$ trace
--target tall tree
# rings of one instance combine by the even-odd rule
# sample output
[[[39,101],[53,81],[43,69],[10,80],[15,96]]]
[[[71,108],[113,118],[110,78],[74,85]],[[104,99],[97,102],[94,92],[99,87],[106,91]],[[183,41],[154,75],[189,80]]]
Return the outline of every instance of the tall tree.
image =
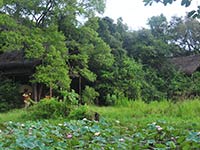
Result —
[[[171,56],[171,47],[165,41],[160,38],[159,39],[155,37],[151,34],[151,30],[145,29],[141,29],[143,30],[136,31],[132,33],[131,33],[125,38],[124,39],[124,49],[126,49],[128,53],[128,57],[129,56],[133,58],[137,61],[141,61],[146,67],[146,65],[158,69],[162,66],[162,63],[167,59],[165,58]]]
[[[68,73],[69,69],[66,63],[68,60],[67,52],[68,53],[67,49],[65,45],[65,37],[60,33],[56,31],[58,30],[54,27],[51,27],[42,32],[45,48],[43,52],[36,51],[34,46],[33,50],[34,49],[33,51],[27,51],[27,56],[31,58],[33,58],[39,54],[40,53],[39,59],[41,60],[41,65],[38,66],[34,75],[33,74],[34,80],[34,81],[39,83],[43,83],[48,87],[50,88],[49,95],[52,96],[52,92],[54,88],[55,89],[61,88],[64,90],[69,90],[70,86],[70,81]]]
[[[37,67],[32,81],[42,83],[50,88],[50,95],[52,95],[52,89],[69,89],[70,82],[69,75],[69,68],[75,72],[79,75],[92,81],[96,78],[95,74],[90,71],[88,65],[90,59],[93,59],[93,61],[102,66],[108,63],[107,59],[104,59],[106,53],[112,57],[109,53],[109,47],[107,46],[98,38],[96,33],[92,33],[89,29],[79,28],[77,16],[88,17],[95,16],[95,13],[103,13],[106,1],[102,0],[98,1],[94,0],[37,0],[9,0],[7,1],[3,1],[0,11],[1,11],[0,18],[1,19],[0,28],[3,31],[0,35],[1,42],[0,43],[1,51],[16,50],[24,51],[23,52],[28,59],[37,59],[41,60],[41,64]],[[84,44],[84,40],[89,34],[93,35],[92,40],[92,45],[90,40]],[[80,55],[71,55],[75,50],[81,51]],[[70,61],[78,62],[73,65],[77,69],[72,69]],[[88,52],[86,52],[91,50],[94,54],[94,55],[89,56]],[[100,61],[98,59],[105,60],[105,63]],[[81,41],[79,40],[79,36],[82,36]],[[103,47],[99,46],[102,44],[106,46]],[[95,53],[93,49],[98,49]]]
[[[2,14],[0,17],[2,20],[0,25],[1,31],[0,38],[1,40],[0,45],[1,51],[5,52],[10,51],[20,51],[24,55],[24,59],[31,59],[29,60],[37,59],[41,61],[41,63],[36,69],[36,73],[32,76],[34,77],[33,81],[38,83],[42,83],[49,87],[50,87],[50,94],[52,97],[52,89],[57,89],[62,87],[64,89],[69,89],[70,81],[68,75],[68,67],[66,66],[67,56],[67,49],[65,45],[65,38],[62,33],[58,32],[56,27],[49,27],[45,29],[41,29],[36,27],[30,29],[30,28],[20,24],[15,20],[6,14]]]
[[[108,68],[103,70],[103,74],[98,79],[96,83],[96,88],[100,94],[101,100],[101,104],[103,103],[108,104],[112,104],[116,102],[112,99],[112,97],[120,98],[119,99],[125,96],[132,99],[136,99],[141,98],[141,92],[144,80],[144,73],[142,69],[142,65],[126,55],[126,51],[123,47],[123,39],[128,33],[128,29],[126,25],[120,17],[115,25],[114,21],[110,18],[108,17],[104,17],[106,18],[98,19],[99,26],[98,24],[98,30],[97,30],[100,36],[110,47],[112,51],[111,51],[115,58],[114,62],[112,66]]]
[[[175,44],[181,48],[182,48],[182,55],[189,55],[195,53],[199,53],[200,43],[200,36],[199,32],[200,24],[198,20],[191,18],[187,18],[183,19],[181,18],[173,17],[173,18],[170,23],[169,30],[170,36],[172,37],[170,41]]]
[[[166,33],[167,35],[168,23],[166,17],[162,14],[158,16],[154,16],[148,19],[148,24],[150,27],[152,33],[154,37],[158,38],[165,38],[167,37]],[[166,39],[162,39],[164,40]]]
[[[105,5],[105,0],[98,0],[100,1],[92,0],[80,0],[82,1],[76,0],[8,0],[3,2],[3,6],[0,12],[4,12],[18,19],[23,18],[27,18],[33,22],[35,22],[36,26],[44,27],[50,24],[55,23],[55,21],[64,15],[70,16],[71,15],[81,16],[80,15],[87,17],[95,14],[95,12],[101,13],[104,11]]]

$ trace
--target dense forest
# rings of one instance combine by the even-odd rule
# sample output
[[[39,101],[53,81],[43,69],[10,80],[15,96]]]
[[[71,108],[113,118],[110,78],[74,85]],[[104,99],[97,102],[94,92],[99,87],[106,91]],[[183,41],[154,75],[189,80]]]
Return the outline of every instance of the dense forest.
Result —
[[[20,52],[26,61],[33,61],[37,60],[40,62],[34,68],[33,74],[29,75],[28,80],[30,85],[36,83],[44,88],[37,89],[52,97],[68,97],[73,104],[73,97],[78,97],[80,104],[115,105],[119,99],[123,99],[136,100],[140,99],[146,102],[155,101],[160,101],[166,99],[176,101],[191,98],[198,97],[200,93],[200,74],[198,71],[189,75],[180,71],[170,63],[171,58],[182,56],[196,55],[199,53],[200,41],[199,31],[200,27],[198,20],[191,18],[186,18],[173,17],[169,22],[163,14],[149,18],[148,23],[149,28],[144,28],[136,31],[130,30],[120,17],[116,22],[112,18],[106,17],[98,17],[98,14],[103,14],[105,6],[105,0],[7,0],[0,3],[0,55],[11,53]],[[19,86],[23,82],[23,78],[14,78],[15,74],[6,75],[0,72],[0,111],[21,106],[20,94],[18,90]],[[34,97],[39,100],[41,92]]]

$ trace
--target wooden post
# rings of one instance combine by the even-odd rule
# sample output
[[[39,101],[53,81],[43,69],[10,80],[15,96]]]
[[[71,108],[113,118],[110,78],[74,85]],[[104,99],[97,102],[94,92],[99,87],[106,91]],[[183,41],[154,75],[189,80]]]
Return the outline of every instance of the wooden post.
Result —
[[[43,85],[41,83],[40,86],[38,96],[38,102],[41,98],[43,87]]]
[[[38,97],[37,88],[37,83],[33,83],[33,97],[36,102],[38,101]]]

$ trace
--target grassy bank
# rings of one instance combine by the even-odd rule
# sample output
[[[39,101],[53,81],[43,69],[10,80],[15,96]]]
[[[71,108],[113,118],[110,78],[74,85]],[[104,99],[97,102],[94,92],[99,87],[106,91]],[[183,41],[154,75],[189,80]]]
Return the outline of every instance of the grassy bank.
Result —
[[[182,124],[183,127],[187,124],[194,123],[199,123],[200,121],[200,102],[199,98],[194,100],[190,100],[174,103],[169,101],[153,102],[152,102],[148,104],[142,101],[126,101],[126,100],[118,106],[101,107],[95,106],[89,106],[89,110],[94,112],[98,112],[100,114],[101,118],[103,118],[109,121],[113,121],[118,120],[122,123],[125,124],[144,124],[158,120],[164,120],[168,122],[170,124]],[[8,121],[16,121],[21,122],[26,121],[23,117],[23,115],[27,113],[25,109],[21,109],[19,110],[15,110],[5,113],[1,113],[0,116],[0,123]]]
[[[7,122],[5,121],[10,121],[19,122],[26,121],[23,117],[23,115],[27,113],[25,109],[14,109],[16,110],[12,110],[8,112],[2,113],[0,113],[0,123]]]
[[[167,101],[156,102],[152,102],[148,104],[141,101],[134,101],[126,103],[127,104],[123,106],[107,107],[100,107],[94,106],[90,107],[91,110],[99,112],[103,118],[110,121],[117,120],[126,125],[128,124],[137,125],[135,124],[140,125],[145,124],[150,122],[154,122],[158,120],[162,121],[163,120],[167,122],[168,124],[172,124],[183,127],[187,127],[193,124],[198,124],[200,129],[200,100],[196,99],[195,100],[191,100],[180,102],[175,103]]]

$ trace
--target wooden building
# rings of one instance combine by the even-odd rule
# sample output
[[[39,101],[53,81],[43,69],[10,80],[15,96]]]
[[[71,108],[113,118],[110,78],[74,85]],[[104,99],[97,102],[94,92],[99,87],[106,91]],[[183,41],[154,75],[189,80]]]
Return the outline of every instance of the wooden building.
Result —
[[[31,77],[35,70],[35,67],[40,64],[40,61],[38,60],[30,60],[25,58],[23,53],[20,51],[14,51],[12,52],[7,52],[0,54],[0,76],[4,76],[8,78],[10,78],[17,82],[21,84],[21,86],[19,90],[19,92],[23,93],[23,90],[30,90],[28,91],[32,93],[32,98],[37,101],[38,99],[38,91],[36,82],[35,84],[30,83],[30,81]]]
[[[196,55],[185,56],[179,57],[175,57],[171,59],[170,60],[171,63],[178,69],[182,72],[183,72],[188,75],[190,75],[194,73],[195,71],[199,71],[200,69],[200,54]]]

